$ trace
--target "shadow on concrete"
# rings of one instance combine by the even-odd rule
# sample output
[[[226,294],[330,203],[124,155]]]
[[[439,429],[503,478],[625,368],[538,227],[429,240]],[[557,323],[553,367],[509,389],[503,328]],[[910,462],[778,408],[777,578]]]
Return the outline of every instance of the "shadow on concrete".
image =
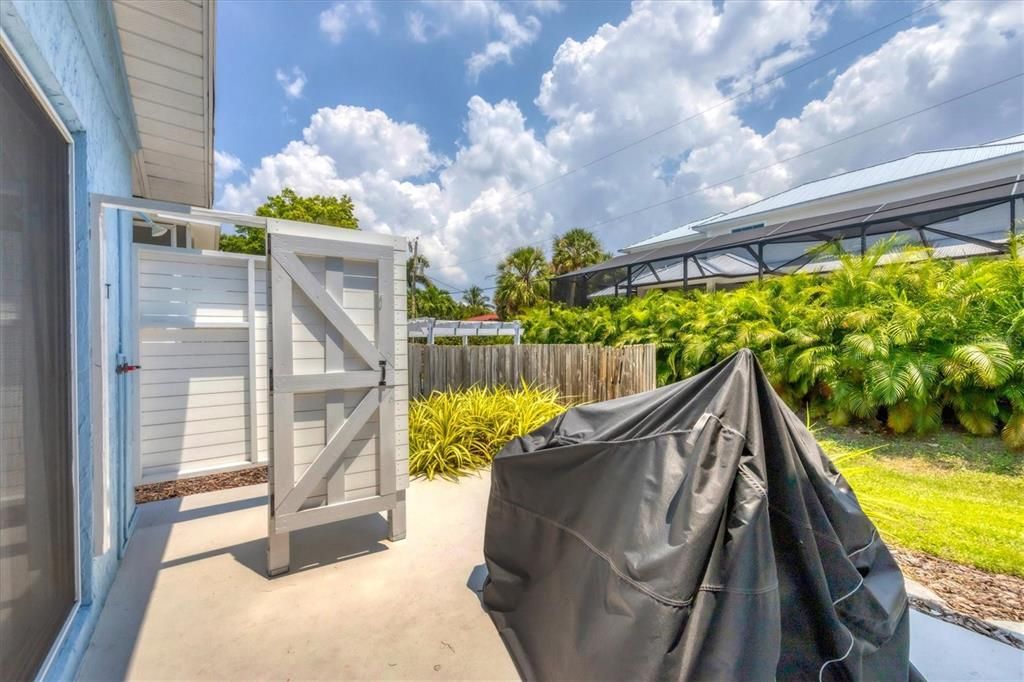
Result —
[[[389,549],[382,541],[387,538],[388,527],[385,518],[375,514],[291,532],[291,571],[271,579],[278,579],[317,568],[346,561]],[[161,570],[175,567],[229,553],[238,563],[267,580],[266,537],[230,546],[221,547],[164,562],[160,566]]]
[[[267,497],[264,493],[251,497],[190,509],[181,509],[181,498],[165,501],[146,503],[151,506],[164,505],[172,501],[173,505],[147,512],[139,521],[137,528],[151,527],[162,525],[169,525],[257,507],[265,507],[267,503]]]
[[[265,487],[248,494],[242,490],[220,493],[240,496],[236,499],[183,509],[183,497],[140,505],[140,517],[101,618],[109,620],[114,630],[114,637],[105,637],[102,645],[94,638],[90,645],[96,655],[88,657],[91,663],[80,670],[78,680],[124,679],[128,671],[155,584],[161,571],[222,555],[228,555],[266,581],[266,557],[267,539],[263,537],[232,545],[214,547],[206,551],[168,560],[163,559],[174,524],[266,506]],[[387,538],[388,526],[384,517],[375,514],[293,532],[291,536],[291,572],[275,577],[275,581],[295,574],[369,555],[389,548],[382,541]],[[178,532],[195,532],[192,528]],[[229,516],[223,522],[232,523]]]

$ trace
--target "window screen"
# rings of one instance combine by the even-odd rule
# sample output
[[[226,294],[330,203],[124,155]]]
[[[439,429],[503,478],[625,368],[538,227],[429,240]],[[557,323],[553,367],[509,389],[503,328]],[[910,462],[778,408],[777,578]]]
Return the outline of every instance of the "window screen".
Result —
[[[44,659],[75,601],[73,459],[70,417],[69,202],[68,145],[0,51],[0,644],[0,680],[31,679]]]

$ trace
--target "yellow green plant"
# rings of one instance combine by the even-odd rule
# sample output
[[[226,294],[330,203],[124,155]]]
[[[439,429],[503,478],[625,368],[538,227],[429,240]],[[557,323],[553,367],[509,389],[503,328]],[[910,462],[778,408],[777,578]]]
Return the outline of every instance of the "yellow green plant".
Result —
[[[488,388],[473,387],[467,390],[436,392],[425,398],[411,401],[409,413],[410,442],[409,465],[411,475],[431,479],[440,477],[452,480],[489,465],[494,457],[506,443],[537,428],[564,411],[565,407],[559,403],[557,391],[524,385],[514,390],[506,387]]]

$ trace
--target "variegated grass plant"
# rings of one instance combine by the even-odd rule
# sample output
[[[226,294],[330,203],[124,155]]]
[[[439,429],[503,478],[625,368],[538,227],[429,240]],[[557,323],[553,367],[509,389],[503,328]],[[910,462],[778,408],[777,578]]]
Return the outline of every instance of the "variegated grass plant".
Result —
[[[439,477],[453,480],[487,466],[506,443],[537,428],[566,409],[559,401],[557,391],[524,385],[519,389],[511,389],[507,387],[487,388],[473,387],[465,390],[438,392],[411,402],[409,416],[410,440],[409,465],[411,475],[431,479]]]

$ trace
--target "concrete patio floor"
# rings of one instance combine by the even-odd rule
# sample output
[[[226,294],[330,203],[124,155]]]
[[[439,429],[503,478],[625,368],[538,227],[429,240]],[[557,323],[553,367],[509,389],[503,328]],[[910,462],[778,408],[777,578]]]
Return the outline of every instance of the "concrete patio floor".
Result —
[[[408,493],[408,539],[394,543],[386,541],[386,522],[378,515],[298,532],[292,538],[292,573],[270,580],[265,577],[266,486],[253,486],[142,505],[136,530],[78,675],[84,680],[159,679],[517,679],[516,671],[491,621],[466,583],[474,566],[482,562],[482,544],[489,479],[487,474],[457,483],[415,481]],[[912,661],[929,680],[1024,680],[1024,652],[952,625],[912,611]]]
[[[266,486],[254,486],[141,505],[137,527],[78,676],[82,680],[165,679],[519,679],[495,628],[467,583],[472,568],[482,562],[483,527],[490,479],[468,478],[459,483],[415,482],[408,493],[408,539],[390,543],[384,518],[376,515],[293,533],[291,573],[270,580],[266,579]]]

